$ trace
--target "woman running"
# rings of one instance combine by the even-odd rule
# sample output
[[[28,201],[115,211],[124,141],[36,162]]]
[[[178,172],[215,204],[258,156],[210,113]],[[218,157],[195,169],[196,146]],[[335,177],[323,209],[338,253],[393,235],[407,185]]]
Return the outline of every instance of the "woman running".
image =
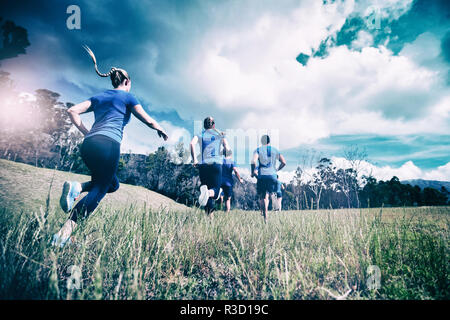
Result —
[[[221,193],[222,171],[223,156],[220,150],[221,145],[225,150],[229,150],[228,143],[223,133],[215,128],[215,120],[211,117],[204,118],[204,130],[200,136],[194,136],[190,144],[190,148],[194,167],[198,165],[201,184],[200,191],[199,202],[200,206],[204,206],[206,214],[211,214],[215,208],[215,200],[219,199]],[[201,158],[199,164],[195,150],[195,146],[200,142],[201,151],[200,154]]]
[[[234,172],[240,183],[243,183],[243,180],[240,175],[236,167],[235,163],[232,159],[232,151],[224,149],[224,153],[225,157],[223,161],[222,170],[222,182],[221,187],[223,191],[223,201],[225,201],[226,207],[226,213],[230,212],[231,204],[231,199],[233,192],[234,181],[232,176],[233,172]]]
[[[89,48],[85,46],[94,63],[95,70],[100,77],[110,77],[114,89],[110,89],[68,109],[69,116],[72,122],[85,136],[81,149],[81,156],[91,173],[91,181],[82,183],[75,181],[65,181],[60,200],[61,208],[66,212],[72,211],[69,218],[57,234],[53,236],[52,245],[63,247],[67,242],[71,243],[70,236],[76,226],[79,218],[83,219],[88,217],[96,208],[105,195],[116,191],[119,187],[119,181],[116,175],[120,154],[120,146],[125,125],[130,121],[131,112],[141,121],[149,127],[157,131],[158,135],[166,141],[168,136],[158,123],[147,114],[134,96],[129,93],[131,86],[131,78],[125,70],[113,67],[107,74],[103,74],[98,71],[95,55]],[[94,111],[95,121],[90,131],[82,123],[80,114]],[[76,206],[72,209],[74,203],[83,191],[89,193],[78,202]]]

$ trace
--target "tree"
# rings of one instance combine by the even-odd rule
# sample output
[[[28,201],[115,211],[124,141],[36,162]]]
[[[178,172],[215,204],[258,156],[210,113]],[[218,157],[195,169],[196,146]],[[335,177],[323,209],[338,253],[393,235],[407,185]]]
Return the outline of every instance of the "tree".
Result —
[[[357,179],[356,172],[352,168],[344,169],[341,168],[336,171],[336,189],[344,194],[347,202],[347,207],[350,208],[354,206],[359,207],[360,205],[359,201],[359,197],[356,197],[356,204],[354,205],[352,201],[352,194],[359,193],[359,185]]]
[[[148,181],[149,185],[147,186],[152,190],[162,190],[163,188],[167,190],[168,185],[165,183],[168,177],[169,173],[171,156],[165,147],[159,147],[155,153],[149,155],[146,162]]]
[[[172,155],[172,162],[174,162],[176,164],[184,164],[189,162],[190,154],[188,149],[187,149],[182,141],[179,141],[175,146],[175,150],[173,154]]]
[[[313,192],[311,192],[311,182],[313,180],[314,168],[317,164],[319,160],[321,155],[317,151],[313,149],[309,149],[304,151],[300,158],[293,181],[291,181],[293,193],[296,200],[297,209],[307,208],[313,208],[313,202],[312,200]]]
[[[333,168],[331,160],[327,158],[323,158],[319,160],[319,163],[316,168],[317,172],[313,174],[313,181],[309,184],[310,190],[314,193],[316,202],[316,209],[320,209],[320,202],[323,190],[328,190],[332,188],[332,185],[335,181],[335,176],[333,170],[336,168]]]
[[[349,162],[351,170],[352,177],[349,181],[353,183],[348,187],[355,193],[357,203],[357,207],[360,207],[358,177],[360,176],[363,164],[367,159],[367,151],[365,148],[361,149],[356,145],[352,145],[344,149],[344,155],[345,159]]]
[[[438,190],[433,188],[427,187],[423,189],[423,193],[424,205],[430,206],[437,205],[446,205],[447,203],[447,196]]]
[[[15,25],[15,23],[11,21],[5,21],[0,28],[3,34],[2,48],[0,48],[0,60],[17,57],[20,54],[26,54],[26,48],[31,44],[28,40],[28,34],[26,29],[22,27]],[[0,18],[0,23],[2,22],[2,18]]]

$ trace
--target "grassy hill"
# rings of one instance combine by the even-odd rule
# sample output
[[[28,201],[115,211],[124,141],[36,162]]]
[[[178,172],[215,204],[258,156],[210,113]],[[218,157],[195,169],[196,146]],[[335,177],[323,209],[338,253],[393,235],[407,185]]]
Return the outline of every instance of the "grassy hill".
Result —
[[[267,225],[257,211],[233,211],[229,214],[218,212],[212,217],[206,215],[200,210],[187,208],[144,188],[124,185],[115,193],[107,196],[94,214],[79,223],[74,233],[74,243],[63,248],[52,247],[49,241],[67,217],[58,206],[58,199],[62,182],[66,179],[86,180],[87,177],[0,160],[0,299],[275,299],[448,299],[450,278],[449,207],[390,208],[270,212]],[[69,287],[68,283],[75,277],[72,266],[78,267],[79,287]],[[50,207],[46,208],[46,200],[50,189]],[[173,310],[168,310],[168,318],[176,318]]]
[[[47,197],[50,191],[50,208],[53,209],[59,208],[59,198],[64,180],[73,180],[82,182],[89,181],[90,177],[88,176],[42,168],[38,168],[24,164],[0,159],[0,201],[4,206],[21,210],[39,210],[40,207],[46,206]],[[129,185],[125,184],[121,184],[119,190],[111,194],[107,194],[100,204],[100,207],[124,208],[132,204],[139,207],[145,207],[153,209],[167,209],[182,210],[189,209],[185,206],[177,203],[171,199],[142,187]]]

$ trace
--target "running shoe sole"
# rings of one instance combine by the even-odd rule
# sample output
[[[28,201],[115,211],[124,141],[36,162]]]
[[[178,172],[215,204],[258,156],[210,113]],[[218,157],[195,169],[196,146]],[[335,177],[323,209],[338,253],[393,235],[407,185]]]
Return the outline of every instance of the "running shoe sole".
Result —
[[[70,211],[70,194],[71,184],[69,181],[65,181],[63,185],[63,189],[62,192],[60,199],[60,205],[63,211],[67,213],[68,212]]]
[[[275,211],[279,210],[278,203],[277,199],[278,201],[278,199],[275,195],[271,195],[272,205],[273,210]]]
[[[207,203],[209,198],[208,189],[206,185],[202,185],[200,188],[200,192],[199,201],[200,206],[205,206]]]

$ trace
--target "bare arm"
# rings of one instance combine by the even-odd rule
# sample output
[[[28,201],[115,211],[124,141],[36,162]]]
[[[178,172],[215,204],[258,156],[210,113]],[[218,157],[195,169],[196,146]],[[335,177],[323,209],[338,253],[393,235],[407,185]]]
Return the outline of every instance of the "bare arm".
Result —
[[[222,141],[223,148],[228,151],[229,150],[230,150],[229,144],[226,138],[223,138]]]
[[[238,179],[240,183],[243,183],[243,180],[240,175],[236,167],[233,167],[233,170]]]
[[[192,157],[194,166],[196,166],[198,162],[195,152],[195,146],[198,142],[198,136],[194,136],[192,140],[191,141],[190,145],[191,157]]]
[[[278,171],[280,170],[286,166],[286,162],[284,157],[280,154],[279,157],[280,165],[278,169]]]
[[[75,105],[69,108],[67,111],[72,122],[82,133],[84,135],[88,134],[89,132],[90,131],[86,128],[82,122],[80,115],[86,112],[88,112],[91,105],[91,100],[87,100],[83,102]]]
[[[152,129],[156,130],[159,136],[163,138],[166,142],[168,140],[168,136],[164,130],[158,123],[157,121],[150,117],[140,104],[136,105],[132,108],[132,113],[142,122]]]
[[[256,165],[257,162],[259,157],[258,153],[255,152],[253,156],[253,158],[251,162],[251,175],[252,177],[257,176]]]

